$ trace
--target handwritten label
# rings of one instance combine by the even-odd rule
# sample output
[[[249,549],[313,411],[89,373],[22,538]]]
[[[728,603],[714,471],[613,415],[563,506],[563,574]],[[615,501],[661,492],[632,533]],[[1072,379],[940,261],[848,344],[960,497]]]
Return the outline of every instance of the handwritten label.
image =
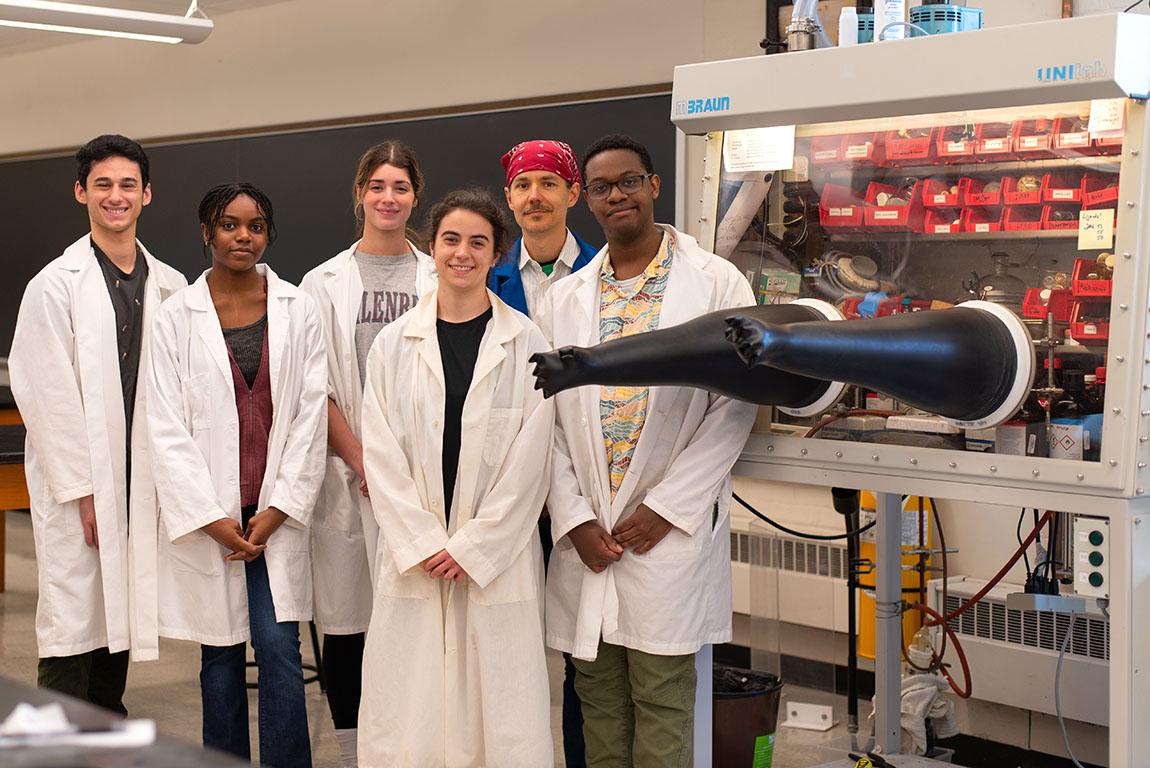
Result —
[[[1112,248],[1114,236],[1113,229],[1116,210],[1107,208],[1107,209],[1080,210],[1078,232],[1078,250],[1095,250]]]
[[[1120,98],[1116,99],[1095,99],[1091,101],[1089,122],[1087,127],[1090,134],[1095,137],[1102,137],[1120,135],[1124,130],[1125,103],[1126,99]]]
[[[1005,139],[989,139],[984,141],[983,146],[985,150],[1001,150],[1005,148]]]
[[[946,142],[945,147],[945,152],[955,154],[968,152],[968,142],[961,142]]]
[[[1033,136],[1019,137],[1019,148],[1024,149],[1033,149],[1039,146],[1040,137]]]

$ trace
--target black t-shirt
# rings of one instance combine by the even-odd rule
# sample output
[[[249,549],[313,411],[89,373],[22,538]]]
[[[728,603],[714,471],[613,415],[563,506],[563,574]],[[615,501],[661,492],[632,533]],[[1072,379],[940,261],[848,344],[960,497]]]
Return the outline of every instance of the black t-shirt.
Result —
[[[143,321],[143,306],[148,270],[147,263],[138,245],[134,269],[131,274],[126,274],[115,265],[92,239],[92,247],[104,277],[115,314],[119,365],[125,416],[126,439],[130,456],[130,444],[141,349]]]
[[[492,315],[490,306],[485,312],[471,320],[460,323],[452,323],[437,319],[437,332],[445,383],[445,402],[442,463],[445,516],[449,520],[459,462],[461,443],[461,417],[465,399],[470,386],[482,339]]]

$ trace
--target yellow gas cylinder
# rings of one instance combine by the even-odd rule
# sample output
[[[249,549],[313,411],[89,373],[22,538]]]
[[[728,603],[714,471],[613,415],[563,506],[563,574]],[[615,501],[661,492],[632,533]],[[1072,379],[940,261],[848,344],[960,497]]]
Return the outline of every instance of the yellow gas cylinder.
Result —
[[[932,548],[931,500],[916,496],[904,497],[902,508],[901,533],[903,554],[901,561],[903,568],[901,581],[904,601],[911,603],[918,601],[920,585],[925,595],[925,584],[932,577],[930,573],[906,568],[919,566],[920,558],[917,554],[907,554],[916,550]],[[859,625],[858,650],[859,656],[875,659],[875,571],[869,573],[862,572],[859,576],[860,585],[858,617]],[[871,529],[860,536],[860,559],[877,565],[875,531]],[[921,612],[907,610],[903,615],[903,634],[905,644],[909,645],[922,623]],[[860,516],[863,526],[876,518],[876,501],[873,493],[864,490],[860,494]],[[924,563],[930,566],[930,557],[926,556]]]

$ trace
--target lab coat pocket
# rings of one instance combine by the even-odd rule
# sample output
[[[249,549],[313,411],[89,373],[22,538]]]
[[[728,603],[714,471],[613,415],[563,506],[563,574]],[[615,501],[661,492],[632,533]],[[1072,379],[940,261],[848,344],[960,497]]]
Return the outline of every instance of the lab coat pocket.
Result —
[[[698,557],[704,543],[711,541],[711,530],[699,530],[692,536],[686,534],[677,528],[672,528],[664,538],[654,547],[646,553],[633,556],[653,561],[690,560]]]
[[[339,456],[327,456],[326,471],[314,509],[313,523],[315,527],[344,532],[361,531],[359,479],[354,470]]]
[[[497,605],[529,601],[537,596],[538,589],[536,571],[532,563],[530,547],[527,547],[513,563],[503,572],[497,576],[485,587],[480,587],[473,582],[468,582],[468,594],[470,601],[478,605]]]
[[[502,463],[511,444],[519,429],[522,416],[522,408],[492,408],[489,413],[487,431],[482,454],[484,462],[489,466],[496,467]]]
[[[83,528],[80,517],[78,500],[73,500],[60,505],[56,506],[56,511],[63,517],[63,526],[65,534],[69,536],[76,536],[83,535]],[[43,509],[52,509],[52,506],[47,506],[52,500],[50,494],[46,494]]]
[[[376,594],[382,598],[392,598],[426,600],[438,594],[440,580],[429,578],[422,570],[401,574],[396,569],[394,561],[389,557],[379,557],[376,562]]]
[[[181,389],[185,412],[186,423],[192,427],[194,435],[196,430],[209,428],[211,424],[211,392],[210,373],[207,372],[181,380]]]
[[[169,544],[169,552],[174,570],[210,576],[219,575],[227,552],[213,539],[207,534],[201,531],[194,531]]]

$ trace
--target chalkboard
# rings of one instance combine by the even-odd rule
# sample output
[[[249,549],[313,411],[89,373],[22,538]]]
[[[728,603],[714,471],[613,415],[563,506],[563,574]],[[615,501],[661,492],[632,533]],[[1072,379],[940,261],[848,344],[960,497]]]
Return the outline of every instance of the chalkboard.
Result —
[[[502,200],[504,179],[500,158],[512,145],[527,139],[554,138],[569,142],[581,160],[583,149],[602,134],[626,133],[647,146],[662,180],[663,195],[655,202],[656,220],[673,222],[675,130],[669,120],[669,94],[461,115],[168,145],[146,145],[150,160],[153,200],[140,217],[137,234],[153,254],[180,270],[192,281],[208,266],[196,217],[199,200],[210,187],[228,181],[252,181],[271,197],[279,238],[263,258],[280,276],[297,283],[309,269],[350,245],[356,239],[351,190],[357,160],[366,148],[386,138],[399,138],[414,148],[427,185],[410,224],[422,226],[427,210],[454,187],[485,185]],[[8,355],[19,303],[27,281],[88,229],[86,210],[74,200],[75,162],[71,156],[0,163],[0,241],[7,273],[0,288],[0,355]],[[602,245],[604,235],[582,200],[569,212],[568,226],[591,244]]]

